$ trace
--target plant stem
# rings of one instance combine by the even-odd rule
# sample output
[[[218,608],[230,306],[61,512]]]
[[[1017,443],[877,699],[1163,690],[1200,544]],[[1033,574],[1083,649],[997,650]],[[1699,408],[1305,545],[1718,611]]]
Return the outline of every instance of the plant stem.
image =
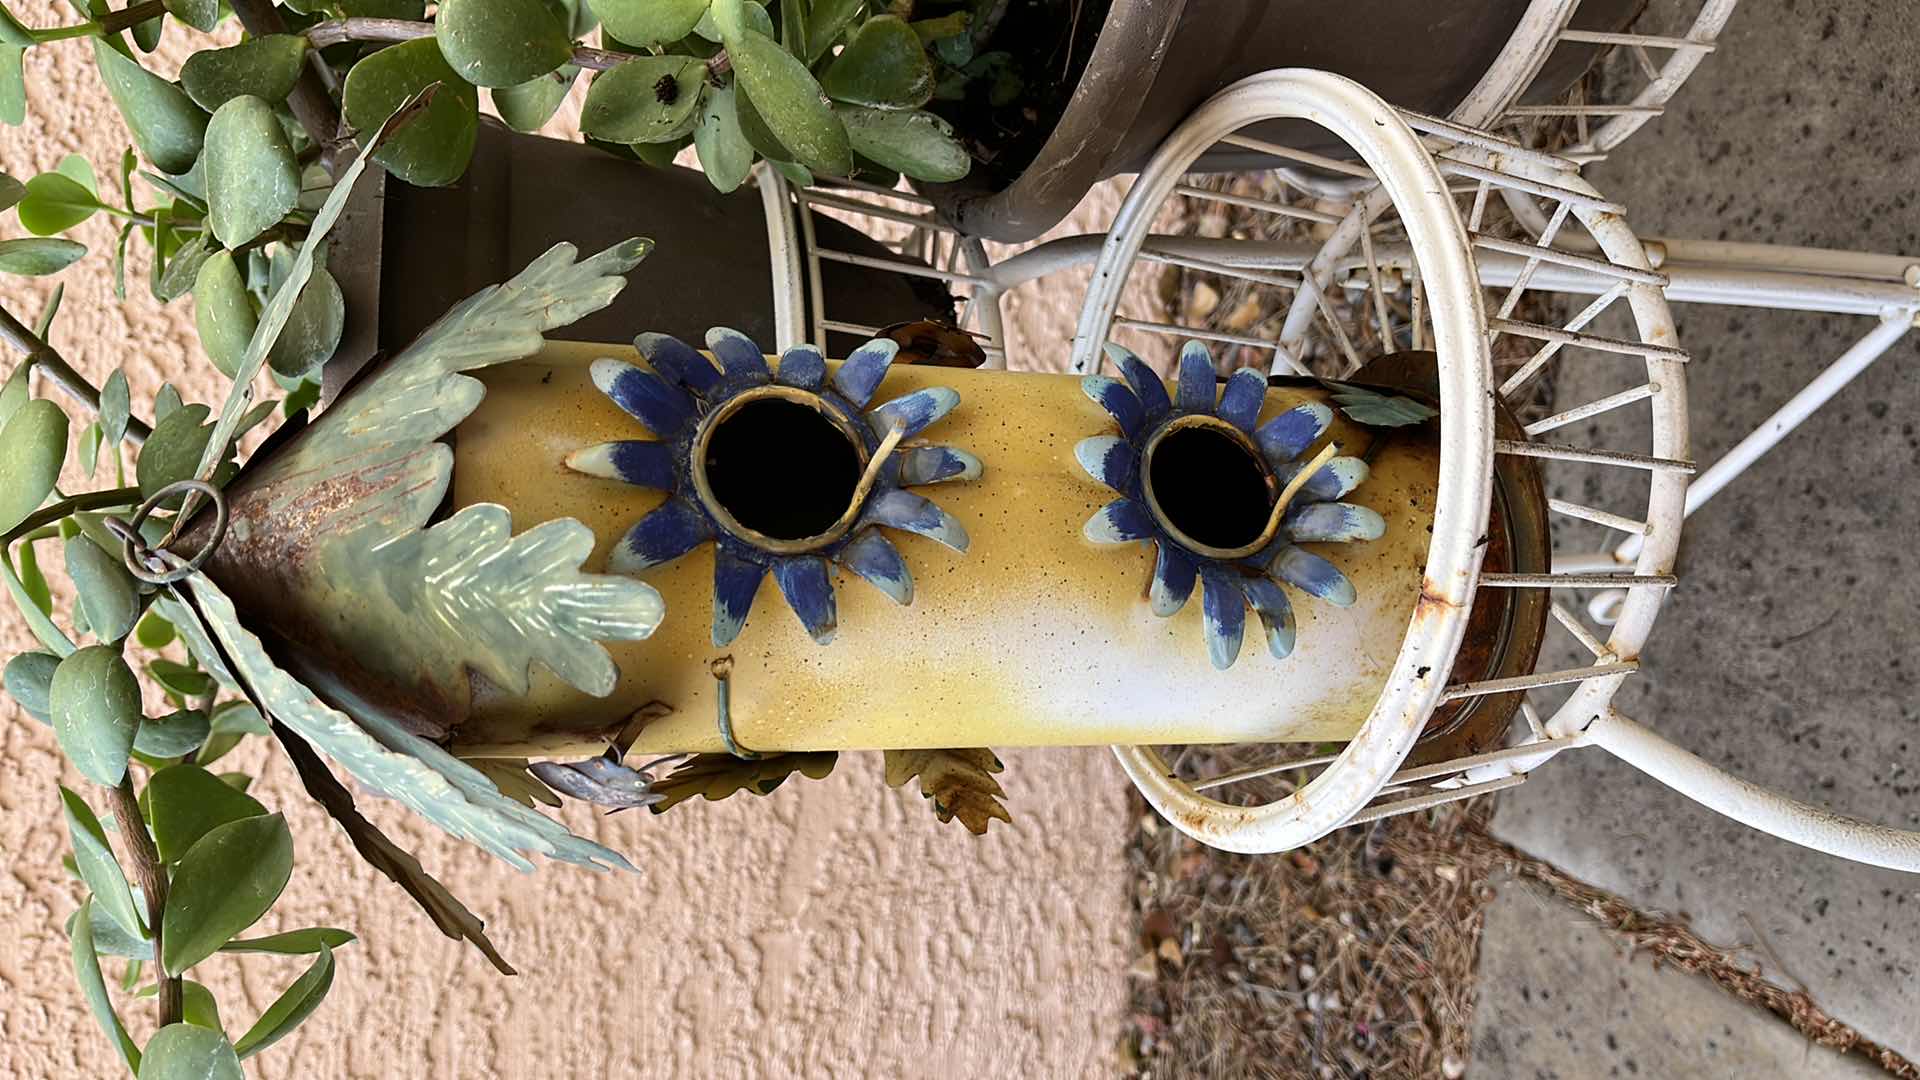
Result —
[[[183,988],[181,979],[166,977],[162,957],[162,924],[168,892],[167,877],[139,807],[130,773],[112,790],[111,803],[120,832],[125,841],[134,876],[146,898],[156,971],[160,979],[158,996],[159,1024],[162,1029],[183,1019]]]
[[[9,544],[41,527],[53,524],[76,512],[138,505],[144,499],[139,487],[124,487],[77,494],[34,512],[0,538],[0,543]]]
[[[29,31],[34,39],[41,43],[87,36],[106,36],[117,33],[166,14],[164,0],[145,0],[141,3],[121,10],[110,12],[98,20],[67,26]]]
[[[4,308],[0,306],[0,340],[25,355],[26,361],[39,367],[55,384],[98,416],[100,405],[100,392],[67,363],[53,348]],[[152,429],[140,419],[129,417],[127,438],[137,446],[143,445]]]
[[[318,54],[317,47],[306,56],[300,77],[287,100],[289,107],[312,141],[322,148],[320,162],[331,177],[337,178],[350,158],[346,151],[353,141],[343,136],[341,116],[322,74],[325,62]],[[255,38],[288,32],[287,25],[272,0],[231,0],[231,7],[247,34]]]
[[[395,43],[431,36],[435,30],[431,22],[369,17],[346,17],[319,22],[305,31],[310,43],[317,49],[354,41],[365,41]],[[647,55],[587,47],[573,49],[571,63],[583,69],[605,71]],[[710,74],[716,77],[730,71],[730,61],[723,50],[706,61]]]

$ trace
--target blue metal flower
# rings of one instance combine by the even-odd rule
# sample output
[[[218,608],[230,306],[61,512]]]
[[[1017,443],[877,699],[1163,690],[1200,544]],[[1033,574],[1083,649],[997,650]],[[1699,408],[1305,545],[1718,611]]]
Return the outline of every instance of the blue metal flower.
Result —
[[[1267,382],[1257,371],[1241,370],[1227,380],[1216,404],[1214,366],[1205,345],[1191,340],[1182,349],[1175,393],[1171,400],[1159,376],[1129,350],[1109,344],[1107,350],[1126,382],[1097,374],[1083,379],[1084,392],[1114,418],[1122,434],[1091,437],[1076,446],[1076,457],[1089,475],[1122,495],[1085,522],[1084,535],[1101,544],[1153,541],[1158,550],[1148,598],[1153,613],[1166,618],[1184,607],[1197,581],[1201,583],[1204,636],[1211,662],[1219,670],[1233,665],[1241,648],[1246,606],[1251,606],[1265,630],[1269,652],[1278,659],[1290,655],[1295,643],[1295,620],[1282,583],[1337,606],[1350,606],[1358,598],[1353,584],[1336,566],[1297,544],[1378,539],[1384,532],[1384,520],[1373,510],[1340,501],[1369,475],[1364,460],[1333,456],[1296,484],[1296,479],[1312,462],[1301,457],[1324,434],[1332,419],[1331,409],[1319,403],[1302,404],[1258,424]],[[1155,451],[1174,431],[1203,428],[1244,449],[1266,498],[1257,508],[1268,526],[1236,547],[1220,547],[1201,542],[1169,518],[1151,473]],[[1294,491],[1277,523],[1270,519],[1272,508],[1290,488]],[[1181,483],[1202,484],[1210,478],[1188,475]]]
[[[670,335],[643,334],[634,342],[653,372],[613,359],[595,360],[590,373],[600,390],[657,436],[656,440],[622,440],[581,449],[566,459],[572,470],[671,493],[666,502],[639,520],[611,552],[609,571],[633,574],[675,560],[707,540],[716,542],[713,643],[724,647],[739,634],[764,577],[771,573],[788,604],[818,643],[830,642],[838,625],[830,563],[858,574],[900,604],[911,604],[914,586],[906,561],[881,528],[919,533],[964,553],[970,541],[963,526],[934,503],[904,488],[981,476],[981,462],[967,451],[936,445],[903,445],[956,408],[960,395],[947,387],[927,387],[868,409],[899,348],[892,340],[876,339],[857,348],[830,376],[820,351],[805,345],[786,350],[774,374],[757,345],[735,330],[714,327],[705,340],[717,363]],[[794,538],[769,535],[743,522],[716,495],[707,472],[711,441],[720,425],[751,402],[770,400],[799,405],[841,433],[862,469],[862,478],[837,522],[811,535]],[[819,463],[776,440],[751,462],[777,489],[805,481],[804,471]]]

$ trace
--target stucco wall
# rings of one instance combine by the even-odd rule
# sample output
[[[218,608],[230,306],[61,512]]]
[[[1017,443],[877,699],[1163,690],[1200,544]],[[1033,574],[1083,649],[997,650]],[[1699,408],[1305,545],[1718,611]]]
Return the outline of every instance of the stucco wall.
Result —
[[[557,866],[527,877],[408,819],[389,803],[362,806],[475,909],[522,976],[505,980],[465,947],[441,937],[400,891],[357,860],[339,831],[303,797],[286,761],[262,744],[232,758],[262,773],[257,795],[289,815],[300,854],[294,878],[264,930],[325,923],[355,930],[330,999],[296,1036],[255,1061],[259,1077],[497,1076],[1082,1075],[1106,1073],[1125,1000],[1124,781],[1104,751],[1012,752],[1003,778],[1018,823],[979,839],[937,822],[916,793],[884,788],[875,756],[851,757],[826,782],[793,781],[770,797],[603,818],[569,807],[570,824],[631,856],[641,875],[603,876]],[[59,867],[66,845],[54,784],[85,785],[60,758],[50,732],[0,698],[0,920],[0,1077],[109,1076],[117,1069],[75,990],[61,925],[80,893]],[[198,359],[188,300],[162,310],[146,293],[144,246],[135,242],[126,303],[111,296],[112,223],[97,217],[78,232],[94,253],[63,275],[67,299],[52,338],[68,359],[96,383],[123,364],[140,401],[172,379],[190,401],[218,402],[225,381]],[[127,138],[82,42],[30,51],[31,116],[25,129],[0,129],[0,169],[23,179],[78,151],[110,178]],[[297,959],[216,957],[195,973],[218,990],[236,1036],[301,968]],[[1077,289],[1026,296],[1019,317],[1056,351],[1055,327],[1070,327]],[[0,302],[30,320],[53,282],[2,278]],[[72,22],[67,4],[10,4],[31,25]],[[11,609],[0,621],[0,645],[8,655],[32,645]],[[171,25],[158,67],[172,71],[193,34]],[[143,1040],[152,1025],[150,1001],[125,1001],[123,1012]],[[0,236],[21,235],[9,214]]]

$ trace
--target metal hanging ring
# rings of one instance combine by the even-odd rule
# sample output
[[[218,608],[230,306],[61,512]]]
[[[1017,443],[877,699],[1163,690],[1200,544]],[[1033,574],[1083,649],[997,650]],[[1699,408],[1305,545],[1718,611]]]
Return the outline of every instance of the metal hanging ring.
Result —
[[[210,559],[224,538],[229,522],[228,505],[220,490],[211,484],[197,479],[186,479],[169,484],[143,502],[130,522],[123,522],[116,518],[107,519],[107,528],[122,539],[122,560],[128,571],[140,581],[157,586],[174,584],[194,574]],[[139,528],[169,497],[194,492],[206,498],[213,506],[215,515],[211,536],[203,547],[189,559],[183,559],[164,548],[154,549],[146,545]]]

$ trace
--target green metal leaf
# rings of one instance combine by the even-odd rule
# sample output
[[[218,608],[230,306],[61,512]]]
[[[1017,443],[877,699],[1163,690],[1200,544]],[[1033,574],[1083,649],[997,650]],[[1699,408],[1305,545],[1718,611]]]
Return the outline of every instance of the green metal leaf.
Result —
[[[216,368],[231,379],[236,374],[257,326],[252,300],[231,252],[220,250],[209,255],[201,265],[193,287],[196,325],[203,349]]]
[[[9,531],[40,507],[56,484],[67,450],[68,420],[64,412],[50,400],[31,400],[19,407],[0,429],[0,534]]]
[[[735,105],[736,94],[732,85],[709,90],[694,137],[702,169],[715,188],[722,192],[730,192],[738,188],[750,174],[755,157],[754,150],[742,131]]]
[[[514,86],[495,88],[490,91],[492,101],[502,120],[513,130],[525,133],[535,132],[547,123],[565,100],[580,69],[572,64],[565,64],[553,72]]]
[[[289,314],[284,327],[268,354],[268,364],[277,375],[291,379],[300,377],[312,371],[333,355],[343,335],[345,323],[345,303],[343,293],[334,277],[323,267],[316,265]]]
[[[691,33],[708,10],[709,0],[588,0],[591,10],[607,31],[620,41],[632,46],[648,46],[675,42]]]
[[[300,177],[293,150],[272,108],[263,98],[239,95],[218,108],[207,128],[205,147],[210,226],[216,238],[228,249],[239,248],[275,225],[296,205],[300,191]]]
[[[304,955],[317,953],[323,949],[336,949],[358,940],[354,934],[340,929],[318,927],[291,931],[250,939],[234,939],[222,947],[221,953],[257,953],[287,955]]]
[[[248,40],[228,48],[203,50],[190,57],[180,69],[181,86],[194,102],[209,112],[215,111],[234,98],[247,94],[275,104],[287,98],[298,81],[307,46],[306,37],[290,34],[274,34]]]
[[[733,64],[737,82],[771,132],[789,152],[793,160],[820,174],[844,176],[853,168],[848,135],[806,66],[767,36],[743,26],[731,31],[719,14],[730,4],[737,9],[743,0],[716,0],[715,14]]]
[[[511,87],[546,74],[569,61],[573,51],[568,22],[544,0],[440,0],[434,22],[440,50],[450,67],[470,84],[491,87]],[[662,6],[662,0],[654,0],[650,7]]]
[[[808,39],[804,59],[809,66],[825,54],[861,13],[865,5],[865,0],[816,0],[808,15]]]
[[[256,1022],[235,1044],[234,1049],[242,1059],[264,1050],[290,1033],[318,1008],[332,985],[335,969],[335,963],[331,950],[323,944],[309,968],[275,1000]]]
[[[633,59],[597,76],[590,85],[581,116],[581,133],[606,141],[627,144],[667,142],[687,134],[697,120],[706,71],[704,62],[696,58],[671,55]]]
[[[103,786],[116,786],[126,774],[128,759],[141,717],[141,700],[138,680],[114,647],[96,645],[80,649],[62,661],[50,686],[50,703],[56,737],[64,753],[84,777]]]
[[[464,173],[477,137],[478,92],[446,63],[434,38],[421,38],[384,48],[359,61],[350,71],[342,88],[345,119],[363,132],[374,130],[407,99],[436,82],[442,84],[425,113],[415,118],[374,155],[373,159],[402,181],[425,187],[450,185]]]
[[[836,110],[844,122],[851,145],[857,153],[881,165],[920,180],[946,182],[962,179],[970,169],[972,159],[953,136],[951,126],[942,118],[923,111],[885,111],[852,106],[840,106]]]
[[[210,32],[214,29],[220,14],[220,5],[217,0],[166,0],[165,7],[168,12],[199,31]]]
[[[54,673],[60,662],[60,657],[48,652],[30,651],[17,654],[9,660],[4,670],[4,686],[6,691],[26,713],[42,723],[51,724],[50,689]]]
[[[144,719],[137,733],[134,744],[135,751],[153,758],[162,759],[181,757],[191,753],[203,746],[211,731],[210,719],[206,713],[196,708],[176,711],[161,717]]]
[[[153,774],[146,789],[155,844],[161,858],[170,863],[182,860],[200,839],[214,829],[234,821],[267,815],[266,808],[248,795],[234,789],[208,770],[197,765],[184,763],[167,767]]]
[[[66,567],[74,582],[79,604],[94,635],[102,642],[118,642],[131,632],[140,610],[137,583],[122,563],[118,554],[110,553],[84,535],[76,535],[65,542]]]
[[[142,1055],[124,1024],[115,1013],[110,995],[100,968],[93,930],[93,907],[91,899],[84,902],[68,926],[71,943],[71,953],[77,982],[93,1016],[130,1071],[139,1073],[142,1063]]]
[[[26,276],[43,276],[59,272],[86,254],[88,249],[80,243],[60,238],[20,238],[0,241],[0,272]]]
[[[25,186],[25,196],[19,203],[17,211],[22,227],[37,236],[51,236],[65,231],[85,221],[100,209],[100,202],[93,192],[69,176],[56,171],[41,174],[30,179]]]
[[[1439,414],[1437,410],[1417,400],[1399,395],[1389,395],[1351,384],[1321,379],[1322,384],[1333,392],[1333,401],[1347,417],[1354,422],[1373,427],[1396,427],[1421,423]]]
[[[109,91],[144,157],[165,173],[180,174],[190,171],[200,153],[209,117],[180,88],[150,72],[97,37],[92,41],[96,62]]]
[[[833,100],[882,109],[916,109],[932,98],[935,77],[919,36],[901,19],[890,14],[867,19],[821,77],[821,86]]]
[[[293,860],[293,839],[281,814],[233,819],[206,832],[182,857],[174,873],[162,921],[161,943],[163,968],[175,977],[213,954],[230,939],[254,924],[271,908],[290,878]]]
[[[138,1080],[244,1080],[244,1075],[234,1049],[222,1033],[195,1024],[182,1022],[163,1027],[149,1042],[139,1066]]]
[[[127,879],[117,861],[101,824],[94,812],[80,796],[61,785],[59,789],[77,871],[101,910],[130,937],[145,938],[146,929]]]

